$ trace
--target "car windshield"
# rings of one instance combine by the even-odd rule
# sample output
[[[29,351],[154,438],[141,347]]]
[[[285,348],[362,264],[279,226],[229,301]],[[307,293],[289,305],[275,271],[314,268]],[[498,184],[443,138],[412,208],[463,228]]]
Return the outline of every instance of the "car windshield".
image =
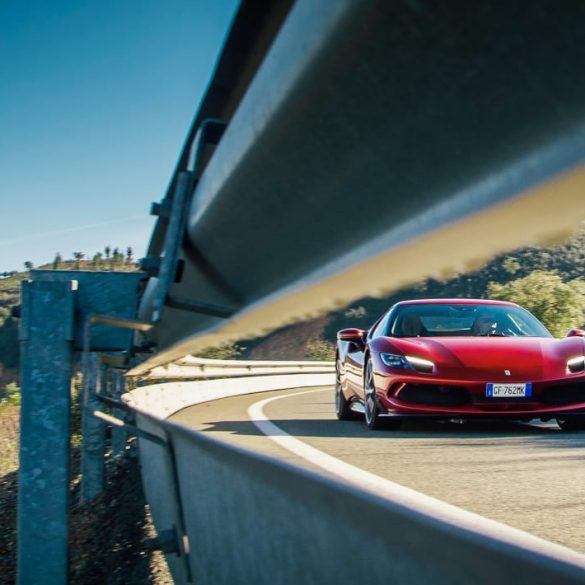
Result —
[[[520,307],[508,305],[472,304],[442,304],[419,304],[399,306],[389,323],[388,330],[388,335],[396,337],[471,336],[514,336],[537,337],[552,337],[545,327],[530,313]]]

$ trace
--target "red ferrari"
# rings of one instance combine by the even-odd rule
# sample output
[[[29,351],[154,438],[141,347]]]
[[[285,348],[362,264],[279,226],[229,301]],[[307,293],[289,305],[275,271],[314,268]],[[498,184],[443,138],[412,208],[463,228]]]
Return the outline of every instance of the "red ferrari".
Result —
[[[406,301],[395,304],[366,331],[353,328],[338,331],[336,357],[336,413],[339,420],[350,420],[362,413],[369,429],[389,428],[397,429],[405,418],[429,417],[441,419],[504,418],[527,421],[532,419],[555,420],[563,430],[585,430],[585,331],[572,328],[564,339],[555,339],[531,313],[514,303],[488,300],[441,299]]]

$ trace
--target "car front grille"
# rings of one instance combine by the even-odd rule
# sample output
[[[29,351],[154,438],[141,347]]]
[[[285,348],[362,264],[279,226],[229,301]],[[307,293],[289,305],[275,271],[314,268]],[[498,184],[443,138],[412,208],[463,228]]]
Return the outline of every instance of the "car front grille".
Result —
[[[444,406],[465,405],[472,403],[470,397],[466,389],[461,387],[455,386],[427,384],[406,384],[400,391],[396,397],[400,401],[411,404],[444,405]]]
[[[390,393],[402,403],[410,404],[436,406],[463,406],[472,404],[481,408],[498,409],[507,407],[520,408],[544,406],[564,406],[579,403],[585,403],[585,382],[569,384],[560,384],[544,388],[540,390],[536,389],[532,396],[523,398],[488,398],[484,395],[477,395],[469,389],[460,386],[418,383],[408,383]]]

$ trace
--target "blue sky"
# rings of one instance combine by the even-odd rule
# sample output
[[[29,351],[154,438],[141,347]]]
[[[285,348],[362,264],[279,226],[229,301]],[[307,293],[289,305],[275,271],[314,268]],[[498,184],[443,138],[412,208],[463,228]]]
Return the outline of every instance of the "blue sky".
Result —
[[[155,219],[149,216],[150,202],[162,199],[195,112],[206,87],[237,6],[237,0],[38,0],[1,0],[0,11],[0,272],[22,268],[26,260],[38,265],[52,260],[57,252],[68,259],[77,250],[89,256],[109,245],[124,250],[131,245],[136,257],[143,257]]]

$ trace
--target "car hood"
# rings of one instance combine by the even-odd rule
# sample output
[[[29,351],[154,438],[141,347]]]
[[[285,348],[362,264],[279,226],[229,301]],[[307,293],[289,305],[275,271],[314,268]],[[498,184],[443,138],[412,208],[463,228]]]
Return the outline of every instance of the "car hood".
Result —
[[[534,380],[553,377],[562,377],[567,375],[566,361],[572,357],[583,355],[585,346],[582,338],[569,338],[561,340],[548,338],[510,337],[442,337],[440,338],[392,339],[391,343],[404,355],[423,358],[432,361],[435,365],[437,374],[448,376],[457,372],[460,376],[462,367],[470,378],[489,378],[514,381],[519,380]]]

